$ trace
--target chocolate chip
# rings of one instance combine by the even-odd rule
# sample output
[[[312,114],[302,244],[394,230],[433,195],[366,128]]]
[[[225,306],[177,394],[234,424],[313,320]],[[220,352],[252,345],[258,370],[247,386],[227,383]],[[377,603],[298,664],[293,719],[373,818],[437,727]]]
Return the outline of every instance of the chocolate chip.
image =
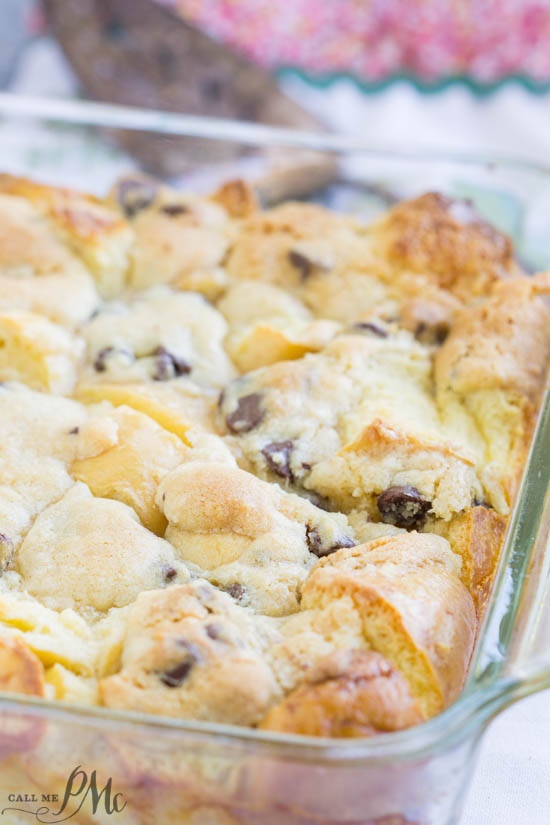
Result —
[[[223,588],[230,596],[236,600],[242,599],[246,591],[243,585],[238,582],[234,582],[229,585]]]
[[[439,345],[443,344],[449,333],[449,323],[442,321],[430,325],[422,321],[417,324],[414,332],[416,339],[425,344],[435,344]]]
[[[94,368],[97,372],[102,372],[106,370],[106,361],[115,350],[115,348],[111,346],[103,348],[99,351],[95,359],[93,364]]]
[[[319,532],[316,528],[306,524],[306,542],[310,551],[315,555],[320,557],[322,554],[322,540],[321,536]]]
[[[151,205],[155,199],[157,192],[157,187],[152,181],[127,179],[119,182],[117,186],[116,194],[118,202],[128,218],[132,218],[139,212],[145,209]]]
[[[0,571],[6,568],[12,561],[15,549],[12,540],[5,534],[0,532]]]
[[[219,624],[210,624],[205,626],[206,633],[210,639],[214,640],[218,640],[222,632],[222,626]]]
[[[170,566],[166,566],[163,570],[163,574],[165,581],[169,582],[173,580],[177,575],[177,571],[174,567]]]
[[[281,442],[274,442],[267,445],[260,451],[265,458],[269,468],[277,475],[286,479],[293,480],[293,474],[290,465],[290,460],[294,446],[292,440],[288,440]]]
[[[473,502],[473,507],[482,507],[486,509],[494,509],[494,508],[491,504],[484,500],[480,500],[476,498],[475,498]]]
[[[240,398],[236,409],[226,417],[226,422],[230,431],[237,434],[248,432],[260,424],[263,419],[265,414],[261,407],[262,396],[258,393],[253,393]]]
[[[161,207],[160,211],[170,216],[178,216],[189,212],[189,208],[182,204],[168,204]]]
[[[373,322],[358,322],[353,325],[353,329],[360,331],[370,332],[376,336],[382,338],[387,338],[388,334],[387,330]]]
[[[305,282],[312,273],[314,266],[311,260],[301,253],[291,249],[288,254],[288,258],[290,262],[300,273],[301,280]]]
[[[96,371],[102,372],[106,370],[108,366],[107,362],[112,356],[117,355],[124,358],[130,364],[134,359],[133,353],[126,349],[112,346],[108,346],[98,352],[94,361],[93,365]]]
[[[192,668],[196,661],[196,657],[189,653],[181,662],[171,669],[160,674],[160,681],[167,686],[172,688],[180,686],[187,678]]]
[[[417,489],[410,485],[393,486],[384,491],[377,499],[377,505],[383,522],[406,528],[421,527],[425,520],[427,512],[432,506],[431,502],[423,498]]]
[[[162,346],[158,346],[154,351],[155,359],[154,365],[153,380],[160,381],[165,381],[191,373],[191,366],[183,359],[175,355]]]
[[[346,548],[350,548],[356,546],[356,542],[350,538],[345,536],[336,540],[336,541],[331,547],[329,551],[330,552],[336,551],[337,549]]]
[[[77,426],[74,427],[68,431],[70,435],[71,434],[78,434],[80,430],[81,429]]]
[[[314,527],[306,524],[306,542],[310,551],[319,558],[324,556],[329,555],[337,550],[342,548],[355,546],[355,542],[350,538],[345,536],[338,539],[333,544],[328,547],[323,547],[323,542],[319,531]]]

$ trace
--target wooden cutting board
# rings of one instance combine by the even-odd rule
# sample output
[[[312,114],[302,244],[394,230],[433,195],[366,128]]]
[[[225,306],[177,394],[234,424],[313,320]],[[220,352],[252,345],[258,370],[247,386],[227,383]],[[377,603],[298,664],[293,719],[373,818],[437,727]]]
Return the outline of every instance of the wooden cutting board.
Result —
[[[283,94],[270,74],[186,23],[166,8],[160,7],[148,0],[42,0],[53,30],[88,95],[104,101],[226,118],[234,118],[291,127],[319,130],[320,126],[316,119]],[[226,160],[241,154],[244,150],[226,143],[133,132],[116,132],[116,139],[138,158],[144,168],[156,175],[173,176],[184,172],[195,165]]]

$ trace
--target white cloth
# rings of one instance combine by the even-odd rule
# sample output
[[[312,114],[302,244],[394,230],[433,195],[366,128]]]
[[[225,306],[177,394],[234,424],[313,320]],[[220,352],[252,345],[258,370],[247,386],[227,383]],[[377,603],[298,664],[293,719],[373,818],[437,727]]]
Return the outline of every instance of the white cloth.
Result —
[[[526,699],[509,709],[494,721],[484,737],[478,762],[471,787],[468,792],[460,825],[548,825],[550,821],[550,690],[536,696]]]
[[[550,162],[550,96],[532,97],[518,87],[506,87],[488,98],[476,99],[464,88],[452,88],[436,95],[421,95],[405,83],[364,99],[353,84],[342,81],[325,91],[313,89],[295,78],[285,78],[283,87],[334,129],[359,134],[368,139],[395,144],[407,140],[410,145],[422,143],[449,149],[499,151],[546,162]],[[550,821],[550,691],[520,703],[495,720],[484,738],[473,783],[468,793],[460,825],[548,825]],[[68,95],[76,93],[77,85],[55,45],[44,38],[30,46],[12,83],[12,90],[26,93]],[[63,174],[65,183],[87,187],[88,181],[82,178],[81,146],[68,142],[50,153],[45,149],[41,158],[33,157],[37,173],[47,177]],[[128,166],[129,160],[111,149],[102,153],[99,149],[86,157],[90,189],[104,190],[121,169]],[[14,171],[28,171],[24,136],[0,130],[2,167],[9,158]],[[33,143],[33,135],[26,131],[29,145]]]

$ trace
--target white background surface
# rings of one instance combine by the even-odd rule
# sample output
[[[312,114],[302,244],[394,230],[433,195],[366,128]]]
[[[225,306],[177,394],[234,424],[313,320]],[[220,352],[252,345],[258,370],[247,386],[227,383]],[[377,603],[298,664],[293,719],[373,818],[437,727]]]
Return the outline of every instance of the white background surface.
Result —
[[[466,800],[465,809],[459,825],[548,825],[550,821],[550,692],[545,692],[525,700],[508,710],[493,722],[484,739],[476,772]]]
[[[297,80],[285,80],[287,90],[335,129],[352,132],[378,141],[420,143],[452,149],[501,151],[550,163],[550,97],[531,97],[519,87],[508,87],[487,98],[475,100],[466,89],[454,88],[430,97],[422,96],[407,85],[398,86],[384,93],[363,100],[352,84],[341,82],[327,91],[312,90]],[[550,825],[550,691],[522,702],[507,711],[494,721],[485,737],[473,783],[467,797],[461,825]],[[31,46],[12,81],[12,89],[28,93],[72,95],[76,90],[76,84],[55,47],[43,39]]]

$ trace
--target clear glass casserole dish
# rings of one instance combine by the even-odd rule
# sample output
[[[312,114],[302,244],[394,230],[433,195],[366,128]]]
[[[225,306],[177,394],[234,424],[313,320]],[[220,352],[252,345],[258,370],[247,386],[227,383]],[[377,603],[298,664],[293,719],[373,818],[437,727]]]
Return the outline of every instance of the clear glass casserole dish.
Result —
[[[119,823],[123,825],[281,825],[450,825],[457,822],[465,789],[473,771],[480,738],[490,720],[510,703],[550,685],[550,656],[545,654],[546,629],[545,602],[549,583],[550,477],[550,398],[545,395],[486,615],[480,632],[466,688],[458,700],[437,717],[415,728],[366,740],[329,740],[255,731],[242,728],[76,706],[5,694],[0,695],[0,820],[12,825],[26,822]],[[182,179],[188,186],[208,186],[219,177],[259,176],[270,199],[310,189],[314,199],[368,218],[394,200],[434,189],[473,200],[479,212],[512,235],[523,265],[537,270],[550,264],[546,205],[550,194],[550,170],[504,158],[447,157],[427,149],[366,147],[357,139],[285,131],[252,125],[82,103],[25,100],[0,95],[2,170],[101,191],[134,161],[105,145],[98,127],[121,128],[167,135],[184,135],[225,144],[233,157],[241,148],[278,147],[278,175],[265,171],[266,159],[251,155],[224,163],[205,146],[204,157],[216,156],[216,163],[200,163],[200,144],[193,143],[193,162]],[[314,161],[303,150],[325,153]]]

